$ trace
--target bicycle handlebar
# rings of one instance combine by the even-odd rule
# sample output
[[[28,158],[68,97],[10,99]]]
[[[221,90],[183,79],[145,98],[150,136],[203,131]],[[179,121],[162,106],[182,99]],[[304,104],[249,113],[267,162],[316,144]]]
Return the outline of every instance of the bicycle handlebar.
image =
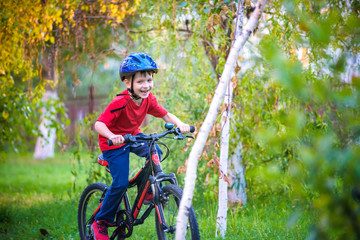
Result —
[[[176,129],[171,129],[164,132],[160,134],[154,133],[156,134],[152,134],[149,136],[139,136],[128,134],[124,135],[124,143],[134,143],[138,140],[144,140],[148,141],[153,140],[157,140],[169,134],[174,134],[181,137],[177,139],[182,139],[188,136],[182,136],[182,133],[181,133],[179,128],[174,128]],[[107,142],[108,146],[112,146],[113,144],[112,140],[108,139]],[[192,134],[195,130],[195,128],[194,126],[190,126],[190,131]]]

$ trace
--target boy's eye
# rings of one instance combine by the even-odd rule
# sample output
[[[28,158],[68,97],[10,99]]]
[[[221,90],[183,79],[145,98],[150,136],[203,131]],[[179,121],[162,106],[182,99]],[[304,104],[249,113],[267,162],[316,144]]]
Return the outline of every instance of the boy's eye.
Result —
[[[154,80],[150,79],[146,79],[148,80],[139,80],[135,82],[138,84],[142,84],[146,82],[150,83]]]

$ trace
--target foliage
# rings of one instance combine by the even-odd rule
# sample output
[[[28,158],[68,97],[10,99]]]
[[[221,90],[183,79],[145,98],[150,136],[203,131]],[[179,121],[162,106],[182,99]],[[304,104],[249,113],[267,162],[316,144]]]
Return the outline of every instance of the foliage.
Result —
[[[1,140],[1,149],[23,143],[24,135],[31,137],[37,135],[38,121],[37,117],[40,112],[38,104],[45,90],[57,87],[58,81],[48,76],[43,79],[42,73],[47,70],[43,63],[58,63],[55,67],[55,71],[62,66],[65,61],[76,62],[79,52],[90,52],[95,55],[96,48],[94,44],[104,39],[95,34],[95,26],[101,23],[104,29],[108,26],[119,26],[127,15],[133,14],[139,2],[137,0],[124,2],[108,1],[86,1],[72,0],[60,1],[56,0],[48,1],[34,1],[23,0],[19,1],[0,1],[0,22],[0,36],[1,40],[0,47],[0,78],[1,84],[0,93],[2,102],[5,106],[0,117],[2,126],[10,126],[3,131],[7,132],[11,129],[15,129],[11,134],[3,134]],[[36,113],[24,128],[16,129],[19,122],[26,120],[29,111]],[[20,111],[23,102],[26,102],[26,110]],[[52,59],[46,52],[53,48]],[[10,109],[17,109],[12,113],[13,117],[8,117]],[[18,100],[12,93],[16,93],[22,100]],[[54,107],[50,103],[47,108]],[[71,56],[67,50],[72,50]],[[89,46],[84,45],[86,40]],[[51,124],[56,125],[56,121]]]
[[[347,81],[349,67],[346,60],[355,56],[359,47],[359,21],[357,17],[356,1],[351,1],[351,7],[342,5],[342,1],[321,1],[313,2],[291,1],[272,4],[274,14],[270,14],[267,23],[269,34],[263,36],[260,46],[261,56],[256,62],[255,67],[247,71],[238,86],[239,95],[235,100],[241,121],[235,124],[243,134],[240,139],[245,147],[244,158],[248,159],[247,167],[254,168],[263,165],[263,175],[254,176],[252,180],[257,182],[261,192],[269,191],[266,187],[276,185],[279,178],[285,179],[288,171],[290,176],[281,190],[294,194],[305,202],[310,201],[312,209],[319,211],[320,215],[312,234],[318,238],[326,239],[335,236],[339,238],[354,239],[359,237],[359,206],[355,201],[351,193],[357,189],[360,176],[356,163],[359,158],[359,92],[358,77],[354,76]],[[307,54],[298,60],[296,51],[303,48]],[[264,181],[270,183],[261,187]],[[333,26],[330,30],[329,25]]]
[[[12,136],[23,136],[32,137],[36,135],[36,128],[34,128],[33,124],[37,117],[38,112],[34,111],[33,104],[28,102],[26,98],[26,93],[18,94],[19,90],[14,87],[16,91],[11,91],[7,93],[8,89],[6,89],[7,95],[0,94],[0,100],[2,104],[0,107],[0,111],[3,115],[0,117],[1,129],[1,135],[0,140],[2,143],[0,146],[1,151],[5,150],[6,143],[12,142],[15,150],[17,148]],[[5,85],[1,85],[0,89],[5,91]],[[7,124],[11,121],[11,125]]]

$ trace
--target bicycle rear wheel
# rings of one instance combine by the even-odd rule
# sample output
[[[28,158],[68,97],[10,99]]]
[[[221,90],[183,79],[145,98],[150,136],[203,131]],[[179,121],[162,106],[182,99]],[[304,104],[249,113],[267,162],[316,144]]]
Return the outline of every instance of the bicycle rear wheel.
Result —
[[[157,231],[158,239],[162,240],[165,239],[175,239],[176,218],[178,214],[178,210],[180,202],[182,195],[182,190],[178,185],[170,184],[163,187],[162,189],[165,196],[166,197],[162,199],[168,199],[162,203],[164,215],[168,226],[169,226],[170,230],[164,230],[158,218],[157,214],[155,214],[156,229]],[[191,207],[189,211],[189,215],[188,224],[186,235],[186,239],[196,240],[200,239],[199,229],[197,221],[193,207]]]
[[[91,225],[94,220],[92,216],[95,211],[103,200],[104,195],[104,191],[109,187],[102,183],[93,183],[84,190],[80,199],[78,210],[78,224],[80,236],[80,240],[87,240],[94,239],[91,230]]]

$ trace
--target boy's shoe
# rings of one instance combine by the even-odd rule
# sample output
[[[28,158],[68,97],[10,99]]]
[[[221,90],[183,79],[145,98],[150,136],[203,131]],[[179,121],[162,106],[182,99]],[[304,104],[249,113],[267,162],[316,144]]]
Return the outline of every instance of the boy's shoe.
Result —
[[[108,231],[108,225],[106,221],[102,220],[95,220],[93,224],[92,225],[92,230],[94,237],[95,240],[109,240]]]
[[[153,201],[153,193],[151,192],[152,193],[147,192],[144,199],[143,204],[148,205],[152,203]]]

